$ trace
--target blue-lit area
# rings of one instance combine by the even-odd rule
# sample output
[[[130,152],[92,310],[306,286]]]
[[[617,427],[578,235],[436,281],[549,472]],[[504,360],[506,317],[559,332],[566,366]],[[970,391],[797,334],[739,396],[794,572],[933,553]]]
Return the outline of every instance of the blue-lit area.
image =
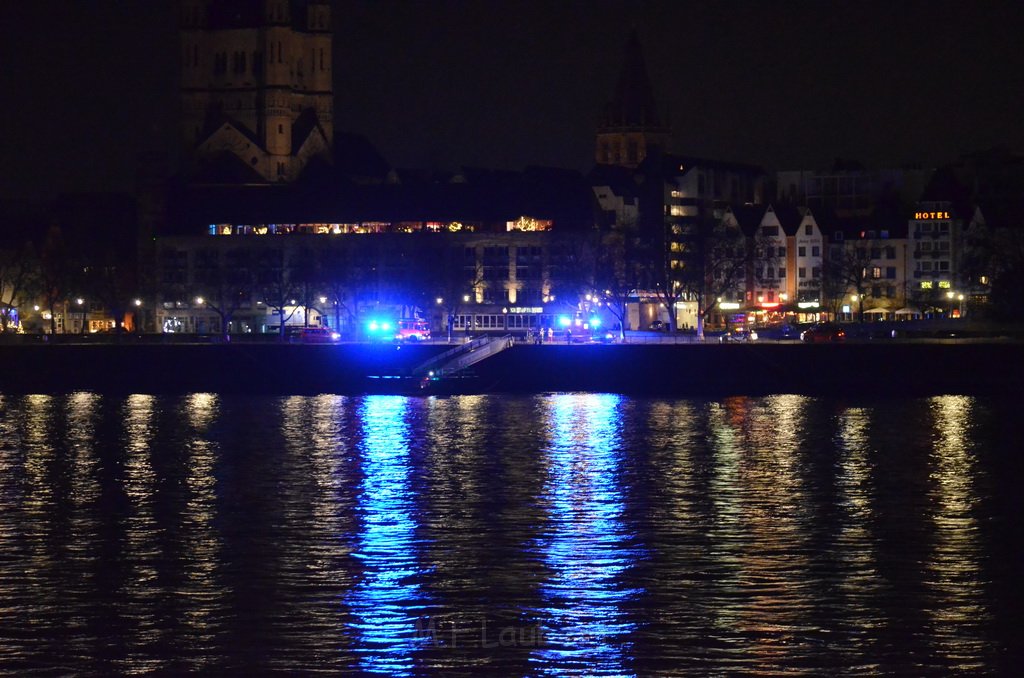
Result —
[[[346,599],[353,618],[351,625],[356,635],[361,671],[405,676],[413,671],[414,664],[413,653],[428,640],[417,630],[423,593],[416,581],[420,571],[415,539],[416,526],[410,480],[409,431],[406,419],[408,402],[406,398],[395,396],[368,396],[359,409],[362,441],[360,445],[362,480],[356,501],[360,525],[354,556],[362,562],[362,577]]]
[[[547,398],[548,474],[543,503],[548,513],[549,529],[539,546],[542,557],[551,574],[542,588],[544,607],[539,613],[545,641],[532,657],[542,674],[617,675],[630,672],[629,635],[636,628],[623,609],[623,604],[640,593],[626,582],[630,568],[642,557],[639,548],[630,545],[636,541],[623,522],[624,498],[619,482],[622,420],[621,396],[606,394],[563,394]]]
[[[367,330],[371,337],[376,337],[391,338],[395,329],[394,323],[386,319],[371,319],[367,324]]]

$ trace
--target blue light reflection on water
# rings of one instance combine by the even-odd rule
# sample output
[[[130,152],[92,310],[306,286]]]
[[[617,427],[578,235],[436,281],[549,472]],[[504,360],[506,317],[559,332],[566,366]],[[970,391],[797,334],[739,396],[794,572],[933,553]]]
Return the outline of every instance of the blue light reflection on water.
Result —
[[[345,601],[355,618],[351,628],[357,634],[361,669],[368,672],[407,675],[414,667],[413,652],[428,641],[416,628],[425,595],[416,580],[421,571],[417,555],[415,510],[410,482],[408,399],[395,396],[371,396],[364,399],[359,408],[361,469],[363,476],[356,504],[361,523],[354,555],[362,562],[363,574]]]
[[[611,394],[558,394],[547,399],[546,420],[550,441],[545,453],[548,457],[548,480],[544,499],[551,529],[539,546],[551,574],[541,589],[547,607],[539,611],[544,639],[533,658],[542,673],[558,674],[617,675],[629,672],[628,635],[637,628],[622,609],[623,603],[640,593],[624,583],[631,564],[641,557],[640,549],[629,546],[635,539],[623,523],[624,501],[619,479],[621,456],[622,398]]]

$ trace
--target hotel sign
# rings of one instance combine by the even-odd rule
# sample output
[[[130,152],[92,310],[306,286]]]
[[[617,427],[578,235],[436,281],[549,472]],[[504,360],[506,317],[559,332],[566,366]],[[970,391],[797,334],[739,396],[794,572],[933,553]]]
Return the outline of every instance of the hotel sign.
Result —
[[[940,211],[936,212],[914,212],[914,219],[919,221],[928,220],[937,220],[942,219],[947,220],[951,218],[949,211]]]

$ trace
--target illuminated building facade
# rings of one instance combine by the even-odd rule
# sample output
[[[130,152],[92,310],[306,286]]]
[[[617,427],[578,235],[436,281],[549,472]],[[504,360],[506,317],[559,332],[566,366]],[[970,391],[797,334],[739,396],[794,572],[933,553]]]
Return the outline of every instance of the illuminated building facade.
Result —
[[[385,308],[403,317],[421,316],[432,321],[434,333],[443,331],[450,315],[454,330],[525,330],[543,325],[552,326],[552,318],[574,305],[579,289],[574,254],[586,238],[560,238],[551,232],[499,232],[332,234],[307,237],[296,231],[290,234],[213,237],[172,236],[160,239],[156,267],[159,289],[155,313],[160,330],[171,332],[219,332],[226,321],[230,333],[273,332],[283,311],[286,324],[322,324],[356,335],[364,312]]]
[[[862,310],[865,320],[884,320],[909,319],[920,315],[920,311],[910,306],[909,282],[910,242],[905,216],[901,211],[876,209],[870,215],[861,217],[843,217],[826,213],[820,220],[827,239],[828,255],[825,265],[825,292],[823,300],[829,312],[839,319],[858,320]]]
[[[574,307],[587,276],[584,272],[596,234],[594,196],[579,174],[535,168],[522,174],[470,172],[449,182],[351,187],[318,201],[306,199],[303,186],[233,188],[220,190],[209,200],[205,189],[195,189],[193,198],[176,201],[188,211],[177,216],[178,231],[163,234],[155,240],[155,317],[158,330],[178,332],[266,332],[285,324],[324,324],[357,336],[363,315],[380,308],[400,317],[420,316],[432,321],[434,333],[445,331],[522,331],[550,324],[555,315]]]
[[[180,76],[182,141],[192,166],[191,173],[198,181],[240,183],[287,182],[295,180],[313,157],[331,158],[333,135],[332,37],[330,3],[320,0],[180,0]]]
[[[815,321],[822,308],[823,236],[811,209],[786,205],[735,205],[727,208],[722,218],[722,226],[739,230],[743,235],[743,255],[749,254],[747,267],[743,276],[736,276],[730,285],[717,285],[714,277],[715,271],[729,271],[719,261],[710,262],[708,268],[711,272],[709,296],[715,297],[716,306],[710,317],[710,325],[723,326],[728,316],[743,313],[754,318],[756,322],[768,322],[781,319],[782,314],[797,314],[800,321]],[[735,247],[717,245],[706,249],[712,257],[739,256]]]
[[[987,278],[983,275],[972,276],[965,265],[969,240],[967,233],[984,227],[984,218],[979,207],[959,206],[950,201],[929,201],[917,203],[909,221],[909,230],[913,244],[910,263],[912,274],[911,297],[919,306],[954,317],[961,315],[967,302],[979,303],[984,301],[988,294]]]

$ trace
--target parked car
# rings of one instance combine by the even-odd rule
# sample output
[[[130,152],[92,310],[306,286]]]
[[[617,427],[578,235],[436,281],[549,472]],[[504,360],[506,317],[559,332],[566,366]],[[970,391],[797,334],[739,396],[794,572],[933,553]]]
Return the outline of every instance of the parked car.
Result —
[[[838,326],[824,323],[811,326],[800,335],[801,341],[808,343],[836,343],[844,341],[846,335],[844,330]]]
[[[758,331],[759,337],[763,339],[781,340],[798,340],[801,332],[799,328],[792,324],[784,323],[762,328]]]
[[[755,341],[759,338],[756,331],[747,327],[739,326],[728,330],[718,338],[721,343],[740,342],[746,342]]]
[[[295,331],[293,341],[300,343],[335,343],[340,339],[340,335],[329,328],[325,327],[304,327]]]
[[[668,330],[669,325],[665,322],[660,320],[655,320],[650,324],[649,329],[653,331],[664,331]]]

